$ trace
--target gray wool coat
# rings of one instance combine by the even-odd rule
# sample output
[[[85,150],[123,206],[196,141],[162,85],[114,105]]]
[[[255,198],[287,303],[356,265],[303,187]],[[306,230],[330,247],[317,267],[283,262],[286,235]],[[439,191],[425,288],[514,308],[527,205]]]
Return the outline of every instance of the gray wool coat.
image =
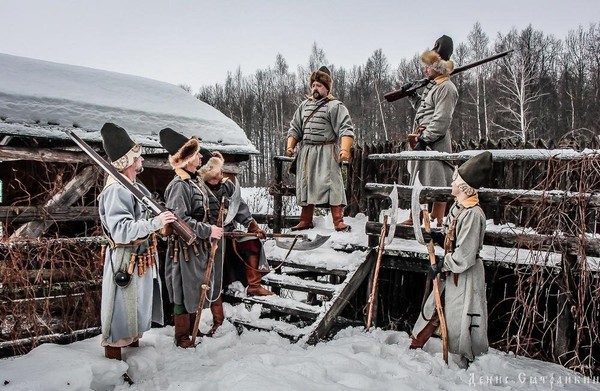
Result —
[[[428,150],[452,153],[450,127],[454,110],[458,100],[458,93],[456,87],[449,78],[438,84],[433,80],[428,84],[421,95],[416,95],[409,98],[413,107],[417,110],[414,120],[414,130],[423,125],[425,129],[420,137],[428,144]],[[409,161],[410,185],[414,183],[418,171],[420,183],[426,186],[438,186],[445,187],[451,184],[453,168],[451,163],[432,160]]]
[[[118,287],[114,281],[114,274],[121,270],[126,271],[132,251],[142,255],[146,248],[146,243],[132,247],[108,247],[105,255],[102,286],[101,314],[102,346],[126,346],[151,328],[152,321],[163,325],[163,312],[160,277],[158,271],[158,259],[155,260],[155,266],[146,271],[140,278],[136,266],[130,284],[126,287]],[[134,199],[130,192],[110,178],[99,198],[99,213],[101,222],[105,231],[115,243],[126,244],[146,237],[162,227],[158,216],[147,219],[144,207]],[[135,186],[149,197],[150,193],[144,186],[136,182]]]
[[[339,158],[339,141],[342,136],[354,137],[353,126],[348,110],[340,100],[327,98],[316,100],[312,98],[303,101],[297,109],[291,121],[288,137],[292,136],[301,143],[297,157],[296,190],[297,204],[301,206],[312,205],[325,207],[343,205],[347,204],[345,190]],[[324,99],[330,100],[314,114],[306,124],[305,121],[318,106],[322,103]]]
[[[488,324],[488,316],[485,286],[484,266],[479,255],[483,245],[483,239],[485,231],[485,216],[478,204],[472,205],[474,199],[470,196],[470,200],[466,200],[465,205],[456,203],[452,206],[444,224],[446,230],[452,219],[457,217],[456,223],[455,250],[445,255],[444,259],[443,272],[450,272],[444,280],[440,279],[440,290],[444,303],[444,312],[446,317],[448,332],[449,352],[461,355],[470,361],[476,356],[487,352],[489,345],[487,336]],[[435,311],[433,292],[426,301],[423,312],[429,320]],[[427,324],[428,322],[421,313],[411,333],[416,336]]]
[[[174,259],[174,245],[170,242],[165,261],[165,279],[170,301],[175,304],[184,305],[187,313],[194,313],[197,309],[201,295],[201,285],[204,281],[209,259],[211,243],[210,239],[211,225],[216,225],[221,202],[221,196],[225,196],[227,205],[234,192],[235,186],[231,181],[225,180],[217,191],[210,190],[200,177],[192,178],[183,170],[176,170],[176,175],[165,191],[166,206],[184,220],[196,234],[199,240],[196,247],[198,254],[194,252],[193,246],[187,246],[179,239],[175,242],[178,247],[178,257]],[[209,306],[211,301],[218,299],[222,289],[224,253],[225,244],[223,238],[217,242],[218,247],[216,252],[211,281],[207,296],[205,308]],[[252,219],[251,213],[246,203],[242,200],[233,221],[247,226]],[[263,250],[259,267],[268,270],[268,265]],[[224,227],[224,231],[233,231],[234,227],[232,223]]]

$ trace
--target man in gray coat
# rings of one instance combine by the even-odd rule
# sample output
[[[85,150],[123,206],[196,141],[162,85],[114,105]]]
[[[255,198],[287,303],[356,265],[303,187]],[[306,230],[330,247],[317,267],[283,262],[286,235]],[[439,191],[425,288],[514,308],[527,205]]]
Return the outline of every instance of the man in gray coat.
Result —
[[[453,50],[453,43],[450,37],[444,35],[436,41],[432,50],[425,51],[421,56],[421,61],[425,68],[426,77],[430,80],[421,95],[414,93],[409,99],[412,105],[417,111],[414,119],[413,132],[407,136],[409,143],[415,151],[427,151],[452,152],[450,127],[454,110],[458,100],[458,93],[455,85],[450,79],[450,74],[454,69],[454,63],[450,60]],[[410,185],[413,186],[418,172],[420,182],[426,186],[433,186],[446,187],[450,185],[452,173],[452,166],[447,162],[431,160],[409,161]],[[446,202],[434,202],[432,206],[431,217],[440,226],[446,210]],[[401,224],[412,225],[412,217]]]
[[[176,219],[172,212],[166,211],[152,218],[144,206],[133,197],[130,192],[112,177],[108,177],[107,182],[99,197],[99,213],[102,226],[110,245],[105,255],[102,286],[101,319],[102,336],[101,345],[105,347],[106,358],[121,359],[121,346],[136,346],[143,333],[151,328],[151,322],[163,323],[161,288],[156,251],[154,232]],[[111,123],[106,123],[101,130],[104,149],[115,168],[132,184],[149,197],[151,193],[135,179],[143,169],[140,145],[134,143],[123,128]]]
[[[452,194],[457,198],[443,224],[442,231],[432,231],[430,235],[424,234],[426,240],[432,240],[446,249],[446,254],[437,264],[430,267],[428,278],[435,278],[440,273],[440,287],[448,331],[449,352],[460,355],[463,361],[472,362],[476,356],[488,352],[487,324],[488,316],[485,288],[484,266],[479,255],[483,245],[486,223],[486,217],[479,204],[477,189],[487,183],[492,166],[492,155],[488,150],[471,158],[457,169],[453,175]],[[440,324],[432,293],[427,300],[412,331],[410,349],[422,348]]]
[[[195,318],[195,314],[201,299],[201,287],[205,280],[211,247],[216,240],[218,251],[215,256],[213,270],[205,303],[212,308],[220,307],[213,311],[213,326],[219,327],[223,320],[223,314],[220,295],[221,295],[222,247],[221,240],[223,229],[208,219],[209,202],[207,192],[203,182],[197,171],[201,165],[203,157],[210,159],[211,153],[200,147],[200,140],[195,137],[188,138],[166,127],[159,132],[160,143],[169,153],[169,162],[175,171],[175,176],[165,190],[166,207],[175,212],[195,233],[199,240],[189,245],[176,235],[169,232],[169,243],[165,263],[165,275],[166,285],[170,300],[174,307],[175,345],[185,348],[193,346],[189,337]]]
[[[315,207],[330,207],[335,231],[350,231],[351,227],[343,223],[343,208],[347,203],[341,167],[341,161],[349,161],[351,148],[354,138],[353,125],[347,108],[330,93],[333,82],[328,68],[323,66],[318,70],[312,73],[310,79],[311,96],[304,100],[297,109],[290,124],[287,141],[286,156],[293,156],[296,145],[301,143],[297,153],[296,190],[297,204],[302,207],[300,223],[292,228],[293,231],[313,228],[313,216]]]

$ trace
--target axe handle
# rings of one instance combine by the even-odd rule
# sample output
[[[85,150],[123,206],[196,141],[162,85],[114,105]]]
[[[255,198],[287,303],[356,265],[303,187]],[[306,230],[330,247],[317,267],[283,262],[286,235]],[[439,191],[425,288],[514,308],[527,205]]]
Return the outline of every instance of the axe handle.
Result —
[[[440,321],[440,327],[442,336],[443,354],[443,358],[446,364],[448,364],[448,333],[446,320],[441,300],[441,297],[439,287],[439,276],[436,276],[433,280],[433,291],[437,313]],[[433,240],[427,241],[427,247],[431,266],[437,263]],[[425,231],[429,233],[431,232],[430,218],[428,210],[422,210],[425,227]]]
[[[267,233],[264,235],[268,238],[296,238],[300,239],[305,240],[307,239],[307,235],[297,234],[291,234],[271,233]],[[257,237],[258,235],[257,233],[237,232],[224,232],[223,235],[225,237]]]

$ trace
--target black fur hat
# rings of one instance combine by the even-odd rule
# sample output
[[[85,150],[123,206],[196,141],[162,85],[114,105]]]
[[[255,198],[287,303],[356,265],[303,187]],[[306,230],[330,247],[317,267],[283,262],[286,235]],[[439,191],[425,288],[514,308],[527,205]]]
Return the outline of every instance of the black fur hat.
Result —
[[[310,87],[315,80],[322,84],[326,87],[328,91],[331,91],[333,83],[330,70],[325,66],[321,66],[318,70],[313,72],[310,77]]]
[[[485,151],[472,157],[464,163],[457,169],[460,176],[468,185],[474,189],[477,189],[484,186],[489,182],[492,166],[492,153],[488,151]]]
[[[195,136],[188,138],[170,128],[165,128],[159,131],[159,141],[162,147],[166,149],[169,154],[169,162],[173,168],[182,168],[191,160],[198,151],[200,151],[202,156],[201,164],[208,161],[212,156],[211,152],[200,146],[200,139]]]
[[[113,123],[105,123],[100,131],[102,139],[103,147],[110,160],[112,165],[119,170],[122,170],[130,166],[141,154],[141,145],[135,143],[123,128]]]
[[[421,60],[423,64],[430,66],[439,73],[449,75],[454,69],[454,63],[450,59],[453,52],[453,40],[448,36],[444,35],[435,42],[433,49],[425,51],[421,56]]]

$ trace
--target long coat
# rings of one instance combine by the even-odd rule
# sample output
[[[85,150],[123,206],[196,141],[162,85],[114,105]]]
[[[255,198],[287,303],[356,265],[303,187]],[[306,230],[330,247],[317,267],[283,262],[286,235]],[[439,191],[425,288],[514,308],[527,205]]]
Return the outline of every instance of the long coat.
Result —
[[[187,312],[191,313],[195,312],[200,301],[201,285],[204,281],[208,263],[211,243],[210,238],[211,226],[217,223],[222,196],[226,197],[226,205],[228,205],[235,188],[234,184],[228,180],[224,182],[218,191],[210,190],[198,175],[193,178],[186,171],[178,169],[174,178],[168,186],[165,192],[166,206],[172,210],[188,224],[196,234],[199,240],[195,247],[186,245],[182,240],[170,241],[165,263],[165,279],[170,301],[176,304],[183,304]],[[217,248],[210,286],[205,307],[209,307],[210,301],[218,299],[222,289],[222,279],[224,255],[224,238],[217,242]],[[242,201],[234,221],[247,225],[252,218],[251,214],[246,203]],[[263,251],[261,258],[262,267],[268,268]],[[232,231],[234,226],[230,223],[223,231]],[[174,246],[178,246],[178,257],[174,257]]]
[[[348,110],[342,102],[331,97],[327,97],[319,100],[311,98],[304,100],[297,109],[291,121],[288,137],[292,136],[301,143],[297,158],[296,187],[297,204],[301,206],[314,205],[325,207],[343,205],[347,204],[345,190],[339,158],[339,149],[338,142],[342,136],[354,137],[353,126]],[[318,109],[306,124],[305,121],[324,100],[329,100],[326,104]]]
[[[440,291],[443,296],[445,313],[448,331],[449,351],[463,356],[471,362],[476,356],[487,352],[489,345],[487,335],[487,325],[488,317],[485,284],[484,267],[479,254],[482,248],[485,229],[485,216],[478,204],[477,196],[473,196],[461,204],[456,203],[451,207],[450,212],[445,221],[445,229],[452,223],[452,219],[456,219],[455,250],[445,255],[444,259],[443,272],[449,272],[445,280],[440,279]],[[429,320],[435,311],[433,292],[427,299],[423,311]],[[421,313],[412,331],[415,336],[426,326],[427,322]]]
[[[417,95],[410,97],[411,104],[417,110],[414,120],[413,128],[426,127],[420,138],[426,142],[429,150],[443,152],[452,152],[450,127],[454,110],[458,100],[458,93],[456,87],[448,77],[442,76],[429,82],[421,96]],[[417,171],[419,174],[419,179],[422,184],[428,186],[450,186],[453,169],[449,163],[435,160],[421,160],[419,161],[410,161],[409,168],[410,174],[410,185],[414,184]]]
[[[155,258],[155,266],[149,269],[140,278],[136,265],[130,284],[126,287],[119,287],[115,284],[114,276],[117,271],[126,271],[132,253],[143,254],[149,244],[147,239],[138,245],[123,247],[121,245],[145,238],[162,227],[159,217],[145,218],[146,211],[142,205],[136,201],[128,190],[110,178],[99,198],[99,213],[102,226],[113,242],[117,244],[116,248],[109,247],[105,255],[102,288],[101,314],[102,336],[101,346],[126,346],[151,328],[152,321],[163,325],[163,312],[160,277],[158,271],[158,262]],[[137,182],[133,185],[150,197],[150,192],[142,185]]]

